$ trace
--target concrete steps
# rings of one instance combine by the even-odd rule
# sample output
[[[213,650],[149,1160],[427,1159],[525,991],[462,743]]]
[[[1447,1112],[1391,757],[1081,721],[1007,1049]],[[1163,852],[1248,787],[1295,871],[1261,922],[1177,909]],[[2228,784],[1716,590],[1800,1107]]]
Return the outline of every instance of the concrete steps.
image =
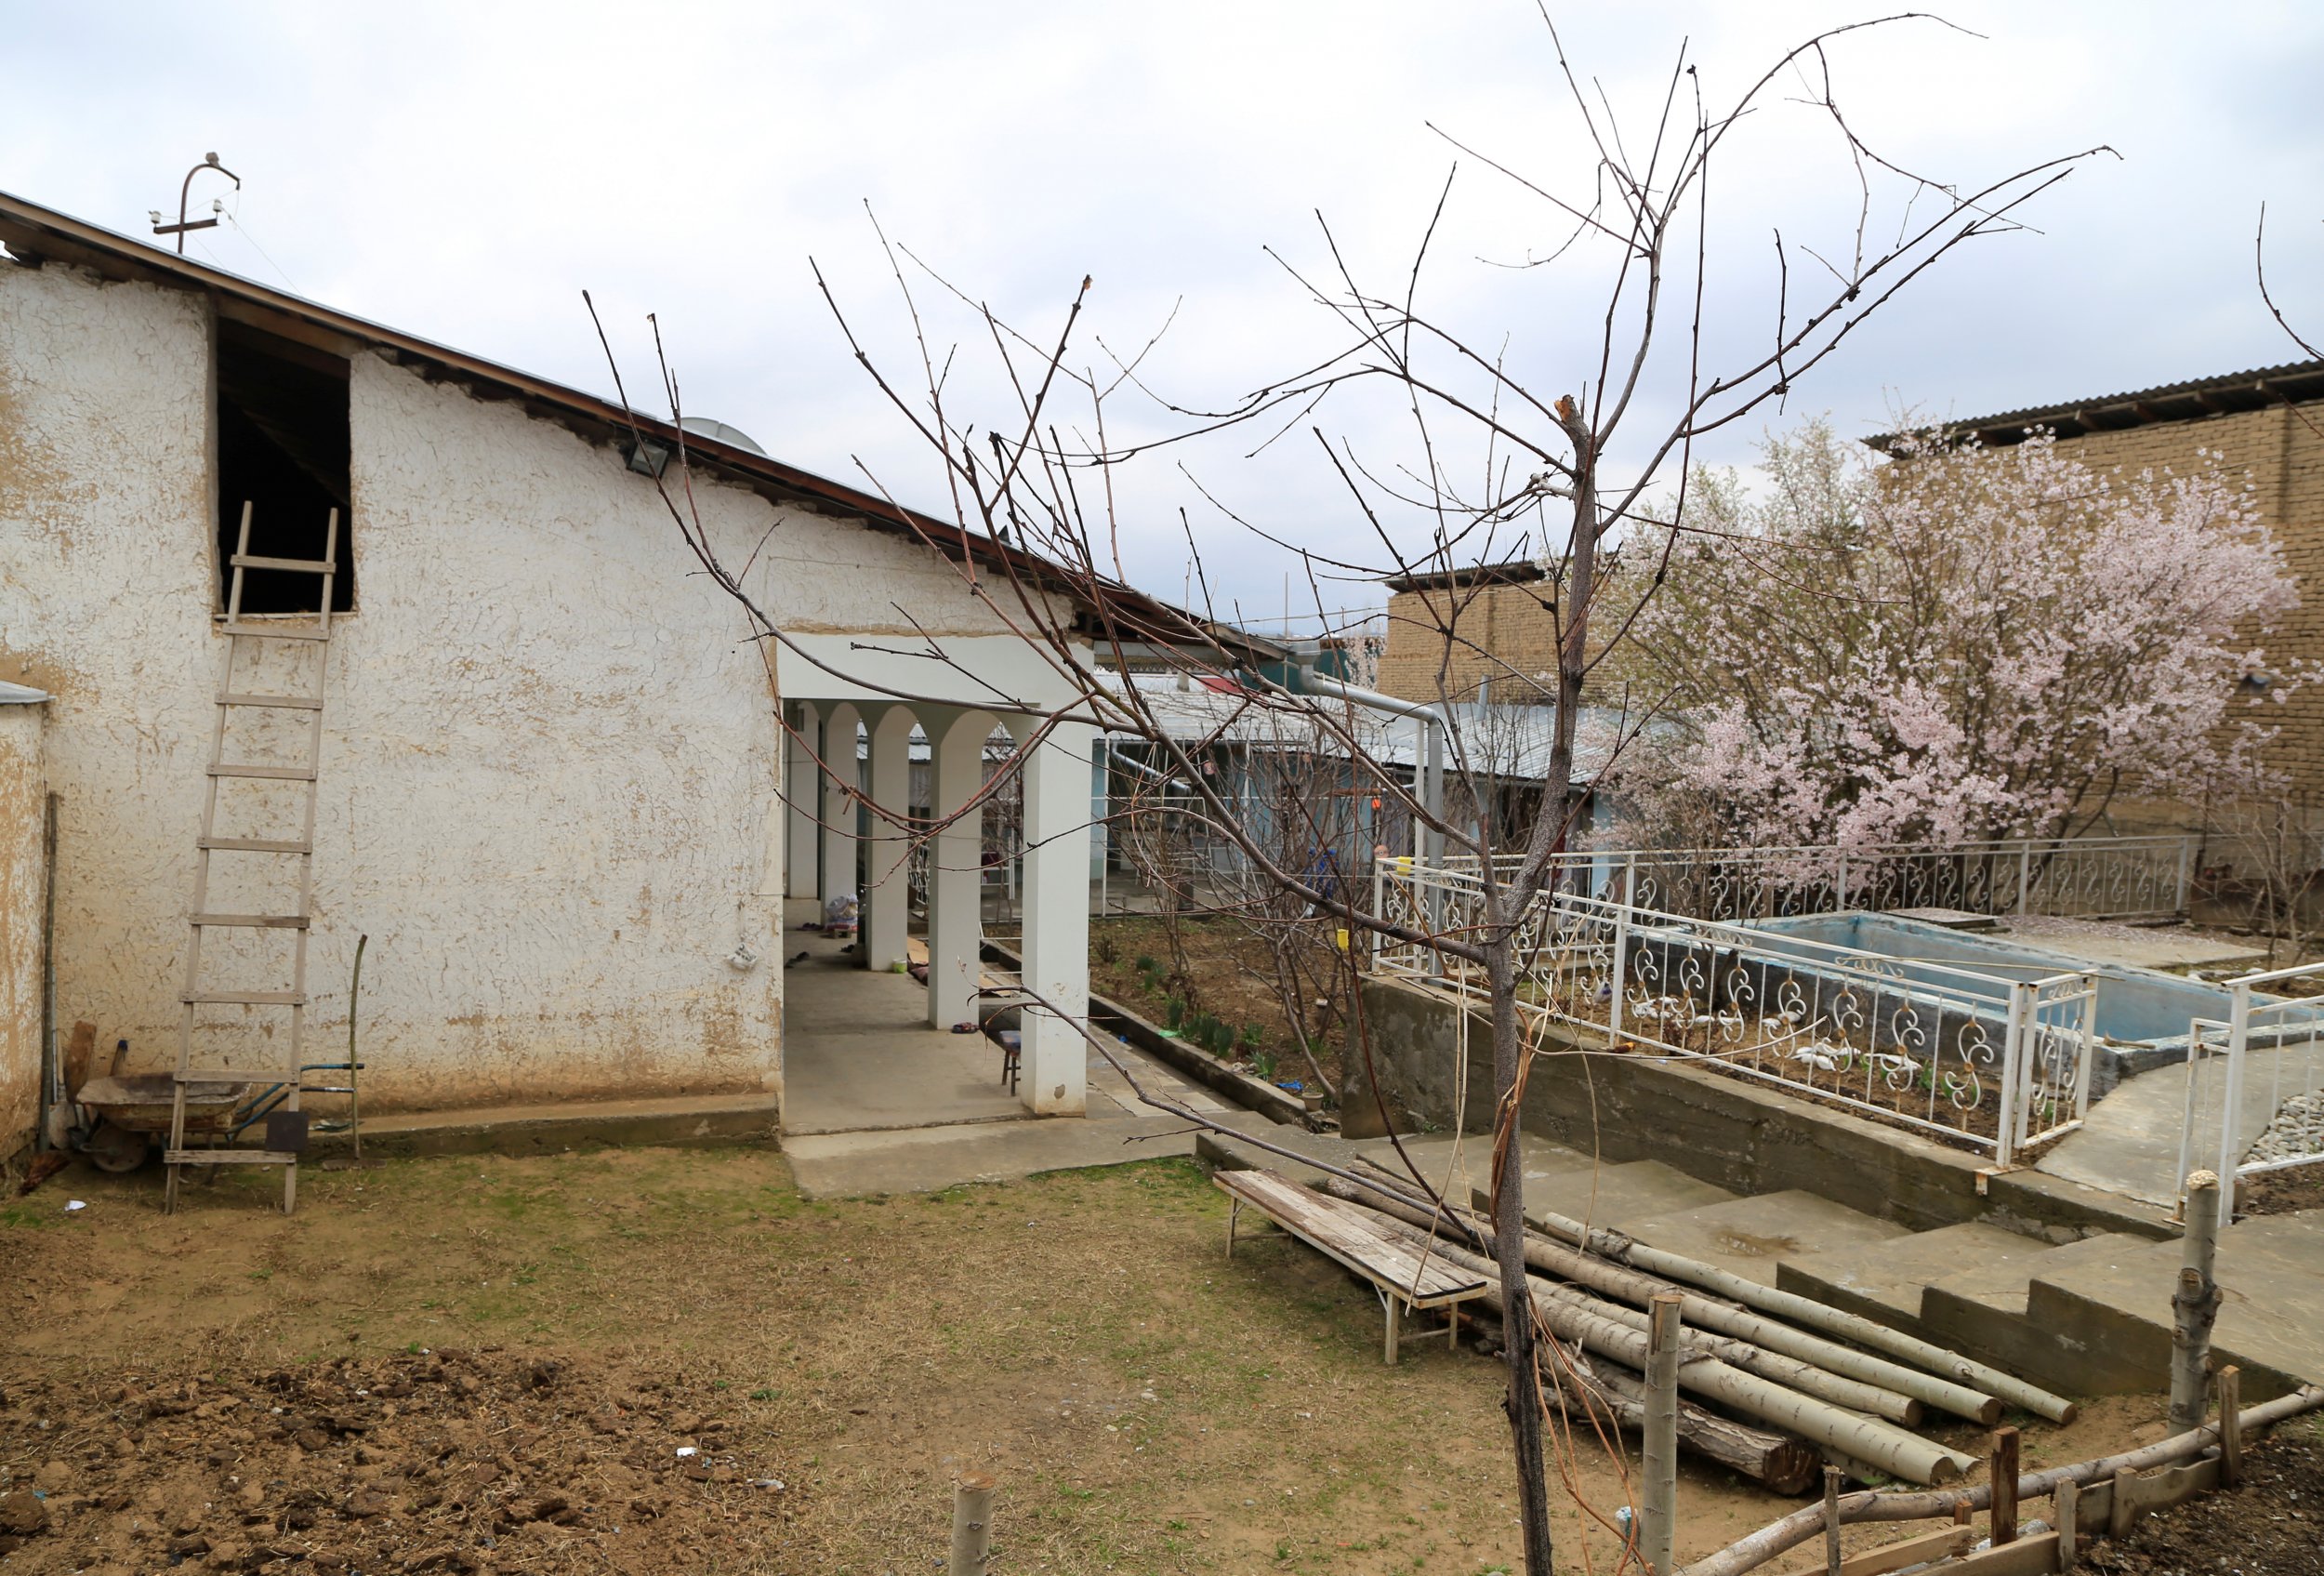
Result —
[[[1800,1190],[1739,1197],[1656,1160],[1611,1164],[1542,1140],[1527,1139],[1523,1153],[1528,1218],[1552,1213],[1609,1229],[1914,1333],[2072,1396],[2159,1391],[2168,1383],[2171,1290],[2182,1250],[2178,1241],[2107,1232],[2060,1244],[1985,1220],[1918,1231]],[[2324,1212],[2243,1220],[2222,1235],[2218,1277],[2226,1295],[2214,1342],[2220,1359],[2243,1366],[2247,1397],[2257,1400],[2304,1383],[2324,1383]],[[1456,1147],[1449,1138],[1406,1138],[1404,1151],[1453,1198],[1482,1190],[1490,1164],[1489,1146],[1472,1136]],[[1385,1140],[1348,1141],[1274,1129],[1274,1137],[1342,1161],[1354,1154],[1398,1172],[1404,1165]],[[1206,1134],[1199,1148],[1213,1164],[1264,1164],[1298,1174],[1301,1169]]]
[[[1909,1236],[1908,1229],[1804,1191],[1794,1190],[1739,1198],[1659,1214],[1623,1226],[1631,1235],[1654,1247],[1679,1252],[1764,1284],[1779,1284],[1780,1268],[1798,1257],[1854,1257]]]

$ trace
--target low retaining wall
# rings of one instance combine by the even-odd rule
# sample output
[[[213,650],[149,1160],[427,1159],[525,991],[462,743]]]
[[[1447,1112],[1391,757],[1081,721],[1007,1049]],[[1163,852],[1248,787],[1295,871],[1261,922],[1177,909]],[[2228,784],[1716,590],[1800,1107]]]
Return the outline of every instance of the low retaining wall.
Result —
[[[1612,1163],[1650,1159],[1740,1195],[1801,1189],[1921,1231],[1980,1218],[2059,1242],[2106,1230],[2159,1239],[2178,1235],[2162,1212],[2027,1170],[1986,1175],[1987,1160],[1978,1155],[1666,1056],[1605,1051],[1604,1038],[1552,1026],[1546,1053],[1529,1076],[1523,1112],[1525,1132]],[[1382,1103],[1400,1131],[1451,1127],[1458,1113],[1470,1132],[1489,1132],[1494,1112],[1490,1031],[1486,1019],[1446,996],[1403,982],[1372,978],[1359,987],[1370,1053],[1352,1051],[1342,1103],[1342,1132],[1352,1139],[1380,1135]],[[1460,1050],[1464,1012],[1468,1019],[1464,1080]]]

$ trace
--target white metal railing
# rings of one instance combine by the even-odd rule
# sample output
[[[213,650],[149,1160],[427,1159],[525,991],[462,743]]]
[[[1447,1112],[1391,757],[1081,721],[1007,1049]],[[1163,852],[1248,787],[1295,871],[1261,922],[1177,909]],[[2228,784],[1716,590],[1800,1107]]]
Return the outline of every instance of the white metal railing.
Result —
[[[1607,1045],[1685,1056],[1822,1103],[1856,1110],[1991,1154],[2003,1165],[2078,1125],[2087,1110],[2097,983],[2087,972],[2018,980],[1949,963],[1893,957],[1726,920],[1681,915],[1574,891],[1544,893],[1514,922],[1518,1003],[1526,1013],[1603,1035]],[[1484,998],[1484,976],[1437,944],[1486,932],[1489,895],[1475,870],[1425,867],[1407,857],[1376,862],[1375,911],[1429,940],[1374,942],[1372,968]]]
[[[2228,1016],[2225,1021],[2199,1018],[2191,1021],[2181,1142],[2172,1189],[2185,1208],[2184,1182],[2202,1146],[2215,1137],[2215,1172],[2220,1179],[2221,1225],[2232,1223],[2238,1178],[2324,1161],[2324,1000],[2275,993],[2296,983],[2324,983],[2324,962],[2249,973],[2227,983]],[[2256,1134],[2247,1131],[2243,1109],[2256,1071],[2269,1079],[2265,1119]]]
[[[2159,917],[2185,911],[2195,873],[2197,837],[2176,834],[1893,845],[1628,849],[1559,854],[1551,884],[1560,889],[1707,919],[1747,920],[1856,908],[1947,907],[1982,914],[2090,918]],[[1446,869],[1475,871],[1479,861],[1472,855],[1446,857]]]

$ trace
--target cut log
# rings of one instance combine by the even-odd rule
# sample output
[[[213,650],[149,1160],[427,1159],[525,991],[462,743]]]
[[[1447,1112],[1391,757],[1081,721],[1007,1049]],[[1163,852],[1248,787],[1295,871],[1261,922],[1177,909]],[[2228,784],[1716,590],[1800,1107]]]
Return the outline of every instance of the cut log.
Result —
[[[2054,1494],[2062,1483],[2111,1483],[2119,1470],[2137,1471],[2188,1460],[2218,1446],[2218,1429],[2209,1424],[2133,1450],[2021,1477],[2017,1485],[2020,1501]],[[1824,1510],[1819,1503],[1786,1516],[1683,1569],[1684,1576],[1742,1576],[1820,1533]],[[1906,1493],[1857,1492],[1843,1497],[1841,1509],[1842,1523],[1906,1521],[1968,1514],[1989,1505],[1989,1487],[1982,1484],[1959,1490]],[[2251,1431],[2324,1408],[2324,1387],[2307,1386],[2241,1412],[2240,1423],[2247,1438]]]
[[[1822,1397],[1910,1426],[1921,1421],[1914,1402],[1990,1424],[2002,1411],[1996,1397],[1791,1327],[1769,1317],[1710,1298],[1664,1278],[1607,1262],[1529,1232],[1525,1253],[1531,1267],[1623,1302],[1645,1307],[1657,1293],[1676,1291],[1685,1298],[1681,1310],[1692,1341],[1705,1339],[1704,1331],[1731,1337],[1775,1355],[1884,1393],[1884,1397],[1859,1391],[1816,1390]],[[1380,1210],[1413,1225],[1427,1225],[1432,1215],[1429,1207],[1400,1193],[1386,1197],[1378,1189],[1370,1196],[1335,1177],[1325,1187],[1330,1194]],[[1721,1353],[1722,1357],[1779,1383],[1794,1383],[1786,1372]],[[1491,1233],[1478,1217],[1464,1214],[1463,1223],[1490,1252]]]
[[[1924,1484],[1949,1482],[1976,1464],[1973,1460],[1876,1418],[1854,1412],[1743,1371],[1717,1358],[1697,1352],[1681,1364],[1681,1388],[1800,1436],[1856,1463],[1867,1464],[1888,1476]],[[1580,1293],[1538,1281],[1533,1283],[1533,1303],[1541,1320],[1561,1338],[1643,1372],[1648,1359],[1648,1336],[1591,1307]],[[1434,1249],[1449,1262],[1474,1270],[1489,1262],[1440,1239]],[[1427,1232],[1380,1212],[1381,1229],[1419,1241],[1430,1241]]]
[[[1565,1217],[1541,1212],[1537,1218],[1551,1236],[1620,1264],[1710,1291],[1750,1307],[1880,1351],[2054,1422],[2071,1422],[2078,1411],[2073,1402],[2008,1373],[1886,1326],[1802,1296],[1761,1284],[1682,1255],[1638,1243],[1621,1233],[1586,1226]]]
[[[1692,1452],[1759,1482],[1778,1494],[1794,1495],[1803,1492],[1816,1481],[1822,1463],[1815,1449],[1797,1437],[1722,1417],[1682,1399],[1677,1419],[1678,1439]],[[1567,1351],[1562,1359],[1584,1392],[1577,1397],[1561,1386],[1555,1397],[1578,1422],[1594,1415],[1630,1432],[1644,1433],[1647,1396],[1643,1379],[1610,1363],[1594,1363],[1579,1351]],[[1482,1301],[1496,1314],[1504,1308],[1499,1283],[1493,1282]],[[1552,1364],[1547,1371],[1564,1386],[1568,1376]]]

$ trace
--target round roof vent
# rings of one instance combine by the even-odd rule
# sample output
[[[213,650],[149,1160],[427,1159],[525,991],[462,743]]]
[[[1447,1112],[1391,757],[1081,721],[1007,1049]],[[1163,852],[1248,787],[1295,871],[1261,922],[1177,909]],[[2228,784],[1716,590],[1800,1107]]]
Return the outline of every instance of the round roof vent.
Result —
[[[679,424],[685,431],[708,438],[764,457],[767,452],[754,440],[739,429],[717,419],[698,417],[685,417]]]

